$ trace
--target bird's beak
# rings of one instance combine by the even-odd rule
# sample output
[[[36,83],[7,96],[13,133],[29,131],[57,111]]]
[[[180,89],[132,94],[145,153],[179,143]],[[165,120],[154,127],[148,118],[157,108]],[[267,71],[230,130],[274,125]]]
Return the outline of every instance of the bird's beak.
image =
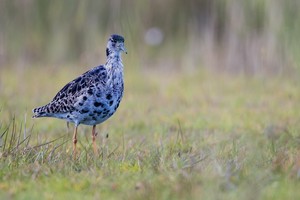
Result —
[[[120,47],[121,50],[127,54],[127,51],[123,43]]]

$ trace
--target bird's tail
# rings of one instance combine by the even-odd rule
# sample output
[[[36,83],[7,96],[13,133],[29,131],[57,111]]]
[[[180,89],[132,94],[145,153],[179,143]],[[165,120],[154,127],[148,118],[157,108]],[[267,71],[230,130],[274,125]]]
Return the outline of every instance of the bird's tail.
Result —
[[[34,115],[31,117],[34,118],[45,117],[49,116],[50,112],[49,114],[48,103],[47,105],[36,108],[35,107],[32,111]]]

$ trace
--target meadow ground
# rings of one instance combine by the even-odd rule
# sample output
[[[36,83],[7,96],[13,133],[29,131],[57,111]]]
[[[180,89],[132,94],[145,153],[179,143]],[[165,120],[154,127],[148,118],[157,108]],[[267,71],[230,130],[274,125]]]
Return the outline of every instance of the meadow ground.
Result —
[[[125,95],[118,111],[109,121],[97,127],[98,137],[99,155],[94,156],[91,146],[91,127],[79,126],[79,155],[77,160],[72,160],[72,125],[68,131],[65,121],[48,118],[31,120],[31,109],[47,103],[65,83],[85,71],[78,68],[67,67],[62,69],[56,68],[2,69],[0,75],[0,199],[157,199],[300,199],[300,119],[300,80],[286,77],[247,77],[240,75],[228,75],[202,71],[190,73],[184,72],[167,73],[151,70],[127,69],[125,80]]]

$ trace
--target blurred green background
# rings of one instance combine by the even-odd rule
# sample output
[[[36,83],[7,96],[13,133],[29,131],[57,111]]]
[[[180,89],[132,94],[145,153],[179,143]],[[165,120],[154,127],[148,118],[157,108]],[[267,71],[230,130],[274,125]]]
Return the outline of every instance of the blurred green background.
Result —
[[[299,77],[300,63],[300,0],[157,0],[141,1],[119,0],[0,0],[0,199],[178,199],[231,199],[300,199],[300,81]],[[72,158],[72,124],[68,131],[65,122],[51,118],[31,119],[33,108],[46,104],[69,81],[95,66],[105,63],[105,51],[107,40],[112,33],[123,34],[128,54],[123,56],[125,89],[124,97],[118,111],[113,117],[97,127],[100,156],[93,155],[91,143],[91,126],[80,126],[78,131],[79,157],[75,162]]]
[[[144,1],[120,0],[103,1],[91,0],[84,1],[76,0],[53,0],[49,1],[33,0],[0,0],[0,68],[11,66],[24,67],[36,65],[41,67],[50,66],[60,66],[69,63],[75,63],[79,66],[93,66],[103,62],[105,58],[105,47],[107,39],[111,33],[124,34],[129,55],[126,59],[132,67],[151,68],[160,68],[168,70],[174,70],[178,69],[191,70],[202,68],[214,69],[236,73],[255,74],[264,74],[290,72],[298,68],[300,61],[300,46],[299,42],[300,24],[300,0],[189,0],[185,1],[161,0]]]

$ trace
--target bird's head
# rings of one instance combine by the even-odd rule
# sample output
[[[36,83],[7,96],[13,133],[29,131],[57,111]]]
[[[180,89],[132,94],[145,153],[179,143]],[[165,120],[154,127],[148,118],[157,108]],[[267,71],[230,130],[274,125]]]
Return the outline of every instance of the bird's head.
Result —
[[[114,35],[111,35],[108,41],[106,51],[107,56],[114,53],[120,54],[121,52],[125,52],[127,55],[126,49],[124,45],[124,37],[121,36],[116,34],[112,34]]]

